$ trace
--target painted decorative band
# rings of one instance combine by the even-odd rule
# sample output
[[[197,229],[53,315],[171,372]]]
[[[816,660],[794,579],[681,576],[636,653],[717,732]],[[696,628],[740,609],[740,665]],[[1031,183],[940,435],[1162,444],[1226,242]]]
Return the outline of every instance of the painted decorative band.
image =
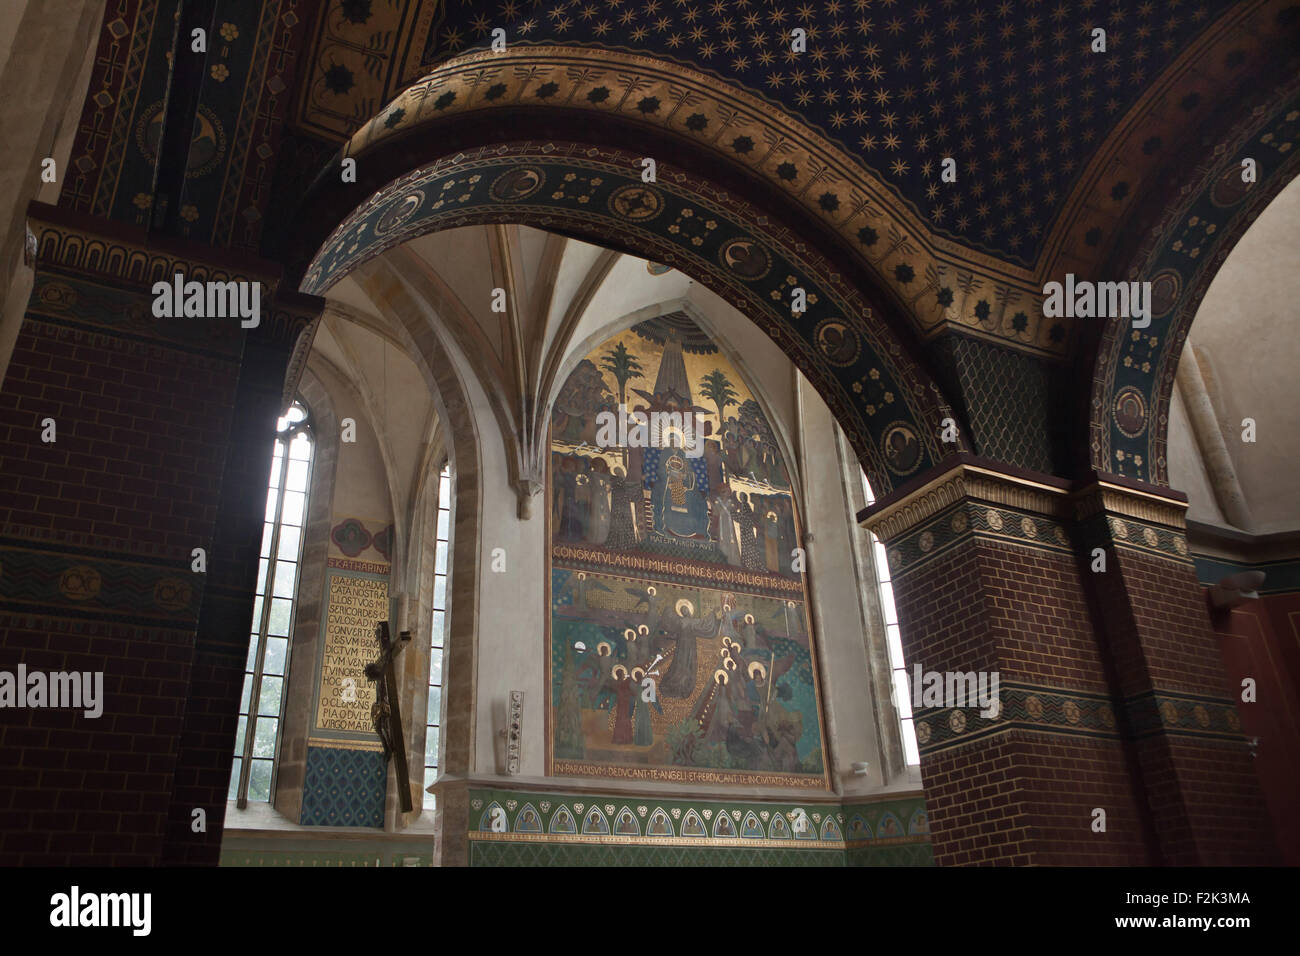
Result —
[[[469,837],[471,841],[686,846],[779,847],[820,850],[843,850],[856,847],[919,844],[929,841],[928,818],[922,796],[863,804],[838,805],[775,803],[664,800],[643,795],[570,795],[488,790],[470,790]]]
[[[958,545],[976,537],[992,539],[1063,554],[1073,554],[1071,539],[1063,525],[1046,517],[965,500],[951,507],[926,524],[898,539],[886,549],[891,575],[897,575],[916,568]]]
[[[1138,739],[1160,733],[1238,741],[1242,741],[1241,724],[1236,705],[1232,700],[1166,694],[1155,690],[1128,698],[1125,703],[1134,737]]]
[[[1000,706],[997,716],[983,717],[979,706],[935,708],[914,707],[914,724],[921,755],[931,754],[986,737],[1019,730],[1068,735],[1118,738],[1115,713],[1109,696],[1026,685],[1001,685],[999,694]]]

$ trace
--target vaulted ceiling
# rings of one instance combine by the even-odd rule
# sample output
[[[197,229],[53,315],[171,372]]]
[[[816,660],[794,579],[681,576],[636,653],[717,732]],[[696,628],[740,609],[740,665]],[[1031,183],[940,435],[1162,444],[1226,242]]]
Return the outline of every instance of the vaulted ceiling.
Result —
[[[730,305],[674,269],[530,227],[493,225],[464,227],[431,234],[392,249],[342,278],[327,291],[329,302],[314,341],[309,366],[323,366],[324,374],[346,383],[372,424],[389,479],[395,513],[405,514],[413,500],[409,491],[451,441],[451,430],[439,424],[428,389],[421,387],[419,365],[430,361],[416,340],[425,329],[442,336],[440,354],[450,355],[457,375],[472,376],[486,397],[497,427],[478,440],[505,443],[512,483],[526,499],[542,480],[550,402],[578,361],[611,334],[649,316],[683,311],[729,337],[728,350],[745,342],[745,355],[734,357],[780,422],[791,419],[791,364],[772,343],[741,338],[750,326]],[[493,310],[492,287],[503,288],[506,311]]]
[[[431,34],[423,62],[433,64],[490,42],[492,28],[503,27],[508,41],[602,46],[684,63],[762,95],[860,158],[907,201],[938,232],[1011,261],[1031,264],[1092,154],[1156,76],[1232,5],[1231,0],[1076,2],[838,0],[799,3],[782,0],[569,0],[543,4],[509,1],[499,4],[454,6]],[[939,181],[943,157],[957,159],[956,183]],[[1092,51],[1094,26],[1105,29],[1106,54]],[[792,30],[806,31],[806,52],[792,50]],[[742,140],[731,144],[738,153],[757,146]],[[343,4],[360,14],[369,4]],[[788,176],[807,175],[792,164]]]
[[[161,0],[108,6],[60,199],[63,209],[270,259],[294,285],[329,231],[401,174],[457,162],[456,147],[443,156],[438,136],[452,121],[493,127],[479,146],[526,140],[546,151],[562,125],[600,127],[591,140],[617,152],[620,129],[656,144],[673,176],[688,175],[701,154],[712,164],[695,191],[734,191],[754,209],[781,204],[788,229],[825,260],[824,277],[867,291],[871,303],[828,318],[867,338],[887,323],[913,364],[940,387],[963,426],[964,448],[1023,467],[1060,474],[1088,467],[1164,482],[1164,426],[1175,361],[1200,297],[1237,237],[1295,171],[1300,133],[1300,5],[1292,0],[921,0],[564,0],[475,3],[446,0],[216,0],[200,5]],[[503,238],[515,225],[483,230],[494,287],[508,282],[521,296],[505,317],[457,327],[508,389],[494,399],[526,436],[535,428],[548,346],[528,324],[548,297]],[[1142,278],[1154,282],[1159,308],[1148,333],[1131,341],[1115,329],[1043,316],[1040,287],[1068,272],[1097,279]],[[438,265],[439,279],[415,261],[463,262],[469,249],[426,236],[387,253],[371,272],[410,267],[405,280],[446,304],[444,319],[477,308],[459,270]],[[385,177],[338,194],[340,148],[366,165],[383,152]],[[481,215],[509,223],[512,196],[487,196]],[[748,215],[750,237],[733,241],[762,244],[775,229],[762,214]],[[549,187],[535,200],[537,225],[568,197]],[[333,183],[332,221],[314,222],[323,188]],[[1258,181],[1242,189],[1238,167],[1245,156],[1258,162]],[[561,239],[536,239],[538,262],[553,263]],[[185,43],[196,28],[207,32],[203,57]],[[878,445],[878,435],[864,426],[858,446]],[[490,49],[496,30],[503,30],[508,53]],[[956,160],[954,182],[941,177],[945,158]],[[1094,49],[1096,29],[1105,30],[1105,52]],[[1136,418],[1115,415],[1120,397]]]

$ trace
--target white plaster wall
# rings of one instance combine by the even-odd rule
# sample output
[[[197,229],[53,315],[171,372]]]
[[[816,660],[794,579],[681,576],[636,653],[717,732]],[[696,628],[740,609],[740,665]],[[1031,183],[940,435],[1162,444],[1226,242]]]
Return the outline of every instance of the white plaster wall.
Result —
[[[869,761],[869,775],[852,779],[856,790],[885,784],[877,731],[859,590],[862,586],[852,552],[851,535],[862,534],[852,519],[853,510],[835,440],[835,422],[830,410],[810,386],[805,385],[799,426],[802,457],[807,473],[801,512],[806,537],[810,535],[808,572],[815,631],[818,637],[823,706],[829,736],[833,729],[828,766],[835,780],[852,773],[851,763]]]
[[[1202,352],[1204,379],[1258,533],[1296,529],[1300,524],[1300,501],[1295,494],[1295,477],[1300,460],[1300,384],[1300,182],[1297,178],[1278,195],[1230,253],[1204,297],[1191,328],[1191,338]],[[1252,417],[1257,423],[1257,443],[1242,442],[1242,419]]]
[[[424,447],[431,420],[432,401],[422,375],[405,353],[380,337],[353,324],[341,326],[340,333],[346,338],[358,373],[364,378],[376,405],[373,416],[377,427],[382,428],[395,473],[392,478],[403,508],[409,507],[415,493],[417,468],[422,464]],[[403,513],[400,517],[404,526],[408,518]]]
[[[0,157],[0,308],[0,380],[3,380],[31,290],[34,272],[24,264],[22,253],[27,202],[35,199],[54,204],[67,174],[72,145],[86,95],[104,9],[104,0],[43,0],[39,3],[5,0],[0,9],[0,123],[4,144]],[[57,182],[41,183],[41,159],[56,159]]]
[[[501,325],[503,314],[491,312],[493,289],[502,283],[493,277],[488,227],[474,226],[432,233],[410,241],[407,247],[428,262],[436,264],[436,269],[486,335],[499,361],[505,353]]]
[[[1187,494],[1189,501],[1187,519],[1224,526],[1228,525],[1214,495],[1179,389],[1175,387],[1171,403],[1167,450],[1168,470],[1171,487]]]
[[[498,754],[504,754],[499,732],[505,725],[505,708],[511,690],[524,690],[524,726],[521,776],[544,776],[545,742],[545,626],[550,604],[544,564],[548,547],[542,498],[535,498],[532,519],[522,520],[517,517],[517,496],[509,481],[505,447],[486,394],[461,353],[453,348],[454,360],[466,390],[480,440],[479,470],[482,480],[479,599],[476,716],[473,771],[490,774],[504,771],[504,765],[498,766]],[[492,572],[493,552],[499,547],[504,552],[505,572]],[[451,614],[466,613],[453,605]]]
[[[356,443],[340,443],[334,490],[333,508],[334,524],[345,518],[354,516],[363,519],[371,533],[381,530],[372,526],[374,518],[384,518],[392,522],[392,509],[386,477],[377,439],[364,410],[351,390],[334,387],[330,391],[340,423],[347,417],[356,421]]]

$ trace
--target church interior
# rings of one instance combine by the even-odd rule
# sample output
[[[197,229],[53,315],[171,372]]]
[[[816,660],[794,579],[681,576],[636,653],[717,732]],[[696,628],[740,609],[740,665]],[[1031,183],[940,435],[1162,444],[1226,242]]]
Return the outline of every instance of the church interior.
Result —
[[[1275,0],[13,0],[0,18],[0,309],[0,863],[9,866],[1268,866],[1300,864],[1300,394],[1300,149],[1300,3]]]

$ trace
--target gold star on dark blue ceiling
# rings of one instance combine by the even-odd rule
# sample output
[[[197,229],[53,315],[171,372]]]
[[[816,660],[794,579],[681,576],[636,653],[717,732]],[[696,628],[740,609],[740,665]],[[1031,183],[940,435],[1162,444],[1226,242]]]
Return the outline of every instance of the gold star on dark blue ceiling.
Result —
[[[587,45],[651,55],[715,74],[787,109],[860,158],[905,198],[938,232],[1013,262],[1031,264],[1089,156],[1153,77],[1231,4],[1229,0],[1140,0],[1044,2],[849,0],[797,4],[774,0],[564,0],[543,3],[509,0],[486,11],[481,3],[464,4],[448,13],[429,38],[424,61],[427,66],[490,43],[492,28],[504,28],[510,43]],[[936,169],[945,156],[958,160],[958,182],[939,183]],[[1091,53],[1091,29],[1098,26],[1107,30],[1107,53]],[[806,51],[791,50],[791,30],[806,30]],[[800,170],[785,171],[796,183]]]

